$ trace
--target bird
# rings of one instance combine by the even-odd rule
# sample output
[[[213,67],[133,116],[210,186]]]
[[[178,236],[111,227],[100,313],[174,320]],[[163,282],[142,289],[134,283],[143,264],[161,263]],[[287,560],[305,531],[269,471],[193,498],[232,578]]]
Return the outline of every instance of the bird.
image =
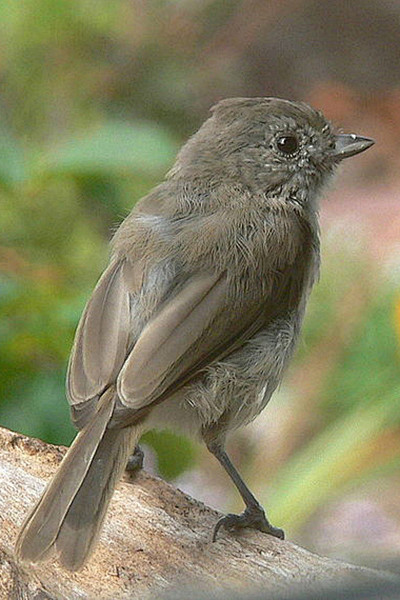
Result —
[[[94,549],[111,496],[128,462],[140,466],[142,454],[138,443],[143,432],[155,428],[176,430],[202,440],[230,477],[246,505],[242,514],[227,514],[217,521],[212,538],[214,542],[222,528],[230,534],[246,526],[283,539],[284,532],[270,523],[263,508],[243,480],[224,449],[227,435],[255,418],[264,409],[281,380],[295,348],[311,289],[318,278],[320,259],[318,211],[321,194],[340,162],[369,148],[375,141],[355,134],[338,133],[321,112],[304,103],[276,98],[224,98],[212,108],[210,116],[180,150],[175,162],[163,181],[138,202],[113,236],[110,261],[93,292],[79,322],[69,362],[66,386],[72,421],[79,431],[54,477],[23,524],[15,546],[19,560],[34,563],[55,556],[66,569],[76,571],[83,567]]]

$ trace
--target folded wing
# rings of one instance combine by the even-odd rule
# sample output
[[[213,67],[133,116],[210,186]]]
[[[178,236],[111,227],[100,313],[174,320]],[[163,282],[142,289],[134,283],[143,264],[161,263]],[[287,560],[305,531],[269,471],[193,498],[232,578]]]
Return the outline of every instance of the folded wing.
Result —
[[[68,393],[74,421],[79,428],[86,424],[102,393],[111,385],[116,385],[119,399],[115,423],[128,424],[136,413],[156,402],[164,400],[169,394],[188,381],[211,362],[226,355],[243,343],[264,324],[267,314],[262,304],[253,297],[245,314],[241,310],[241,318],[237,319],[236,306],[229,299],[227,274],[206,272],[190,276],[185,279],[178,278],[141,331],[132,331],[132,323],[137,322],[131,315],[130,295],[139,290],[142,284],[143,274],[138,266],[121,261],[111,264],[100,280],[83,314],[77,333],[68,371]]]
[[[226,303],[227,284],[225,276],[204,273],[190,278],[185,284],[168,302],[164,304],[143,330],[136,344],[127,358],[118,378],[118,391],[120,399],[126,406],[138,409],[148,404],[165,391],[168,386],[181,376],[203,355],[207,355],[216,343],[210,335],[210,348],[205,342],[204,335],[221,312]]]
[[[69,362],[67,378],[67,395],[72,408],[72,419],[79,428],[85,425],[100,396],[116,379],[126,359],[131,332],[130,302],[130,294],[140,288],[142,272],[136,265],[132,266],[126,261],[115,261],[110,264],[99,281],[84,311],[79,324]]]

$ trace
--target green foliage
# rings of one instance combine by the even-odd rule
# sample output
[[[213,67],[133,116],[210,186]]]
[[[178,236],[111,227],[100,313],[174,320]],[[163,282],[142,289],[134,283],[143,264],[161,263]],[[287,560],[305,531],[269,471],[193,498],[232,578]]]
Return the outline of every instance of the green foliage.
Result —
[[[4,124],[0,128],[0,154],[1,158],[0,167],[0,184],[10,190],[16,185],[25,180],[27,176],[24,155],[22,149],[18,142]]]
[[[394,325],[393,314],[394,299],[392,293],[377,298],[368,309],[354,337],[351,346],[344,348],[343,352],[334,367],[326,384],[325,400],[324,404],[327,408],[339,414],[343,414],[359,403],[365,404],[369,402],[381,404],[383,397],[398,387],[400,371],[398,361],[399,341],[396,336]]]
[[[366,475],[376,465],[376,461],[366,460],[374,447],[379,444],[379,436],[384,429],[392,424],[393,419],[398,420],[400,405],[400,384],[396,383],[391,392],[379,397],[361,395],[357,398],[361,406],[349,408],[327,427],[321,430],[292,457],[280,471],[276,481],[272,483],[269,505],[269,513],[272,521],[278,523],[292,534],[302,525],[309,520],[315,510],[321,506],[344,486]],[[366,400],[366,405],[362,407],[361,402]],[[384,464],[388,457],[384,455]]]
[[[69,443],[72,433],[64,397],[64,371],[75,328],[86,299],[106,260],[107,250],[103,234],[105,221],[113,225],[129,204],[128,195],[137,198],[155,183],[154,178],[171,165],[176,148],[171,136],[161,127],[144,123],[119,123],[107,121],[95,132],[80,136],[79,140],[59,140],[56,151],[47,150],[36,155],[27,151],[22,153],[9,134],[0,147],[1,180],[4,188],[0,195],[0,210],[3,215],[3,228],[0,238],[0,257],[6,268],[1,278],[0,299],[1,329],[0,356],[1,379],[0,384],[0,418],[3,424],[51,441]],[[57,424],[57,406],[63,411]],[[105,209],[105,214],[98,214],[102,204]]]
[[[57,149],[49,151],[42,157],[39,168],[45,174],[84,176],[128,175],[133,173],[137,175],[151,177],[156,173],[162,172],[172,161],[176,153],[177,147],[165,129],[158,125],[142,122],[130,123],[126,122],[108,121],[95,131],[73,137],[61,144],[57,144]]]
[[[176,135],[147,116],[116,118],[97,101],[87,104],[94,80],[109,60],[97,52],[104,41],[109,46],[123,21],[124,1],[111,6],[106,2],[99,2],[93,15],[93,3],[41,0],[37,2],[25,0],[21,3],[3,2],[0,9],[0,27],[3,50],[2,75],[6,83],[0,103],[0,210],[2,225],[0,233],[0,421],[4,425],[53,442],[70,443],[74,432],[70,423],[64,389],[65,369],[75,329],[86,300],[107,260],[107,242],[113,229],[135,202],[157,183],[171,165],[177,149]]]
[[[176,477],[193,466],[195,462],[196,454],[194,446],[186,437],[180,436],[167,430],[162,432],[154,431],[150,431],[143,436],[143,441],[151,446],[157,454],[158,466],[160,473],[166,478],[171,479]]]
[[[302,444],[290,457],[276,475],[269,487],[268,499],[269,513],[272,521],[278,523],[292,535],[308,522],[316,510],[341,491],[371,475],[398,468],[400,456],[397,443],[392,447],[387,444],[386,437],[400,422],[400,392],[399,341],[395,325],[395,304],[398,299],[398,291],[380,278],[375,279],[370,271],[366,280],[361,266],[333,290],[327,299],[328,307],[314,305],[326,297],[330,283],[336,279],[333,270],[342,270],[339,260],[335,265],[329,264],[311,304],[305,330],[305,338],[310,336],[316,346],[300,353],[298,369],[306,369],[314,351],[329,353],[332,343],[336,348],[335,354],[327,361],[329,367],[324,378],[319,398],[313,399],[314,411],[311,415],[308,403],[307,418],[312,420],[316,413],[319,423],[313,435],[302,440]],[[335,318],[335,299],[339,307],[345,297],[349,307],[347,323],[353,323],[352,335],[343,335],[339,328],[325,328],[326,335],[321,335],[319,347],[316,338],[314,318],[319,319],[321,314],[329,311],[331,323]],[[346,296],[349,280],[354,284],[355,277],[360,279],[355,295]],[[380,287],[379,295],[374,287]],[[363,303],[356,302],[361,296]],[[320,322],[322,332],[325,326]]]

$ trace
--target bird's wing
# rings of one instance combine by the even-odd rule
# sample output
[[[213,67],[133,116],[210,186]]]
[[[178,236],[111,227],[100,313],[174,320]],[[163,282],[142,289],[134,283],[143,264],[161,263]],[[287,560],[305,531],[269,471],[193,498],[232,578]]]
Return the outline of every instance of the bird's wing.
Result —
[[[182,385],[213,360],[227,354],[248,338],[255,325],[259,328],[253,307],[249,304],[246,314],[238,317],[228,300],[228,286],[226,274],[202,273],[187,277],[173,288],[141,332],[131,332],[130,294],[142,286],[143,271],[136,265],[131,265],[126,261],[117,261],[110,265],[100,280],[83,314],[78,329],[68,369],[67,386],[69,400],[72,406],[72,417],[78,427],[85,425],[101,394],[111,385],[117,383],[118,395],[123,406],[133,412],[167,396],[169,392]],[[138,338],[132,348],[132,338]]]
[[[177,381],[189,371],[201,360],[205,360],[226,337],[227,332],[222,329],[219,317],[227,304],[227,276],[209,273],[200,273],[189,278],[160,309],[144,328],[137,342],[127,358],[118,377],[118,393],[122,403],[128,407],[139,409],[151,402],[159,396],[172,384]],[[214,323],[216,330],[211,334],[210,329]]]
[[[130,317],[130,294],[138,291],[142,284],[143,269],[140,262],[132,265],[126,261],[114,261],[109,266],[100,279],[81,317],[70,358],[67,376],[67,396],[72,408],[72,419],[79,428],[85,424],[100,396],[107,387],[115,381],[126,359],[131,332]]]

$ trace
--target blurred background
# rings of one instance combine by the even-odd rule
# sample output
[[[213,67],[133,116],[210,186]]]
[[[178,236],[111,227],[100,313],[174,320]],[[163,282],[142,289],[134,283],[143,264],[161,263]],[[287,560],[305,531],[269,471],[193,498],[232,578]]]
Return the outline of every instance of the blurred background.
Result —
[[[205,120],[209,107],[223,97],[269,95],[304,100],[319,108],[343,130],[376,138],[374,149],[344,164],[334,186],[327,192],[321,208],[323,262],[321,279],[312,296],[301,342],[286,379],[268,407],[254,423],[231,437],[229,452],[256,495],[262,500],[273,523],[286,529],[288,538],[326,555],[375,566],[400,559],[400,281],[400,0],[240,0],[1,0],[0,11],[0,425],[59,444],[69,444],[74,435],[63,390],[66,365],[79,315],[108,258],[108,243],[113,231],[137,200],[161,179],[172,163],[178,146]],[[243,510],[237,494],[211,455],[202,446],[168,433],[149,433],[145,438],[146,466],[204,502],[222,510]]]

